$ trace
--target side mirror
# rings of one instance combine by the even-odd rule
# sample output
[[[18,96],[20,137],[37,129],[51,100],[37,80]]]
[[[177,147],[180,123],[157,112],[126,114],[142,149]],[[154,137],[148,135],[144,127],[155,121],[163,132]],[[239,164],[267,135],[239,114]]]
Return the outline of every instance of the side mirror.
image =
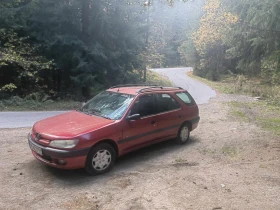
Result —
[[[127,117],[127,120],[130,121],[139,120],[141,118],[140,114],[134,114],[132,115]]]

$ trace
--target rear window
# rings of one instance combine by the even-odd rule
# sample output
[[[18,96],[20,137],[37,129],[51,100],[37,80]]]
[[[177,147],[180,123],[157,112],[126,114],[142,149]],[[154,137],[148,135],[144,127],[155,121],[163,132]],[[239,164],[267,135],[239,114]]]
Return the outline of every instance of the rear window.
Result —
[[[187,92],[182,92],[180,93],[176,93],[176,96],[180,98],[185,104],[189,105],[193,105],[195,104],[194,100],[191,95]]]
[[[156,108],[157,113],[167,112],[170,111],[175,110],[180,108],[180,106],[176,100],[175,100],[168,94],[156,94]]]

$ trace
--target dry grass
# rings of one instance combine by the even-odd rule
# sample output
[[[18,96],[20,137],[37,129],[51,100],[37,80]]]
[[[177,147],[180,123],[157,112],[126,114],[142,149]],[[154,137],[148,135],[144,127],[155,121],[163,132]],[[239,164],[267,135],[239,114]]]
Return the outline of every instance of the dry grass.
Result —
[[[280,106],[280,86],[278,85],[263,84],[261,80],[256,78],[252,79],[246,78],[246,77],[242,75],[232,76],[234,75],[224,76],[222,80],[220,81],[210,81],[204,78],[202,78],[198,76],[193,75],[193,72],[188,72],[187,75],[195,79],[203,82],[207,84],[216,90],[216,91],[228,94],[242,94],[249,95],[255,97],[259,97],[265,100],[266,100],[267,103],[272,104],[279,106]]]
[[[272,132],[276,135],[280,135],[280,111],[279,107],[274,105],[268,104],[264,101],[257,101],[255,102],[244,103],[238,102],[230,102],[229,104],[232,108],[230,114],[238,119],[246,122],[250,121],[256,124],[260,127],[264,129]]]
[[[235,76],[230,76],[224,77],[221,81],[215,82],[193,75],[192,72],[188,72],[188,76],[203,82],[207,84],[219,92],[229,94],[240,94],[249,95],[255,97],[260,97],[261,100],[253,102],[242,103],[240,102],[230,102],[229,104],[231,108],[230,115],[244,122],[252,122],[264,129],[272,132],[277,135],[280,135],[280,86],[271,86],[266,84],[262,84],[261,80],[253,79],[249,79],[241,75]]]

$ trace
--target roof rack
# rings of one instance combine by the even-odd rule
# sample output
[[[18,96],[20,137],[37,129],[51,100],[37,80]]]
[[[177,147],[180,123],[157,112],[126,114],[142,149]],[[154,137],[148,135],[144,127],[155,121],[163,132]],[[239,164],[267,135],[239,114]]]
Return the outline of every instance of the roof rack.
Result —
[[[126,87],[141,86],[149,86],[153,87],[158,85],[143,84],[124,84],[122,85],[118,85],[108,88],[110,89],[117,88]]]
[[[161,86],[153,86],[149,87],[143,88],[139,90],[138,89],[138,93],[149,92],[155,91],[154,89],[156,88],[161,90],[157,90],[159,91],[168,89],[169,90],[182,89],[181,87],[177,87]]]

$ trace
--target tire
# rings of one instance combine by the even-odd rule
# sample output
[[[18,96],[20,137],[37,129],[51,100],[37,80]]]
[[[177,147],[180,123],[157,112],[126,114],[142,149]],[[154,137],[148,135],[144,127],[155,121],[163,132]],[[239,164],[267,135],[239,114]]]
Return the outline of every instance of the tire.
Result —
[[[178,135],[176,139],[177,143],[182,144],[184,144],[189,141],[190,133],[190,125],[188,123],[184,123],[184,125],[183,123],[178,133]]]
[[[87,157],[86,164],[85,168],[87,172],[91,175],[97,175],[102,174],[107,172],[113,167],[116,157],[116,152],[114,149],[110,144],[106,143],[101,143],[99,144],[98,144],[91,149]]]

